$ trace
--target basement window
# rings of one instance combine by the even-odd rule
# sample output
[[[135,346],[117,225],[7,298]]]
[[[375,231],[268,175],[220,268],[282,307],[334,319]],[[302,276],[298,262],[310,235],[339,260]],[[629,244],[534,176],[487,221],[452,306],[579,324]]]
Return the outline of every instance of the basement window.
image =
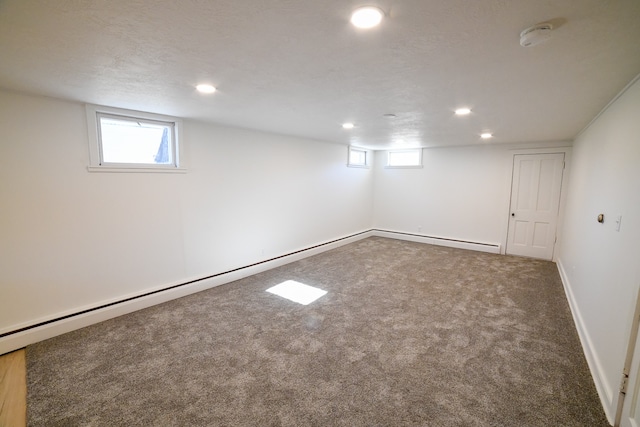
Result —
[[[349,147],[348,154],[348,167],[368,167],[368,155],[367,150],[351,147]]]
[[[422,168],[422,149],[412,149],[410,150],[396,150],[388,152],[387,168]]]
[[[89,127],[90,157],[89,171],[128,172],[166,172],[185,171],[180,166],[180,153],[179,138],[180,121],[175,118],[148,113],[131,111],[105,107],[87,106],[87,116]]]

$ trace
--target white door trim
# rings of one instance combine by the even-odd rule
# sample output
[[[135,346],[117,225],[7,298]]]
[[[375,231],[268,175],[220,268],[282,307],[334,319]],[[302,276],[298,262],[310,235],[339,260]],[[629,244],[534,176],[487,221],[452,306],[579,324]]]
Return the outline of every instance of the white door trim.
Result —
[[[640,343],[638,340],[638,335],[640,327],[640,289],[636,294],[636,302],[630,330],[625,359],[621,376],[621,384],[617,398],[617,402],[613,402],[616,411],[614,425],[617,426],[625,426],[636,424],[627,417],[638,410],[637,406],[640,400],[639,392],[638,388],[640,383],[638,378],[640,365],[638,358],[640,355]],[[626,375],[626,382],[623,388],[623,380]]]

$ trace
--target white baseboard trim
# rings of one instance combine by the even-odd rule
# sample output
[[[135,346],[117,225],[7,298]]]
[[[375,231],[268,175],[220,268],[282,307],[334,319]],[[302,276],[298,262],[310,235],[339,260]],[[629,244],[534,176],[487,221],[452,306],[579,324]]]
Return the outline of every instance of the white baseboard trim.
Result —
[[[489,243],[466,241],[457,239],[429,236],[404,232],[391,230],[373,229],[372,232],[374,236],[391,238],[435,245],[457,248],[491,253],[500,254],[501,245],[497,243]]]
[[[614,426],[614,421],[616,408],[614,400],[617,398],[611,388],[605,381],[604,371],[601,363],[598,357],[583,319],[563,264],[561,259],[558,259],[556,263],[570,308],[587,362],[606,416],[610,424]]]
[[[153,289],[133,295],[124,296],[118,300],[104,301],[89,307],[78,308],[72,312],[59,313],[51,317],[32,322],[28,325],[19,325],[12,328],[13,332],[5,332],[6,335],[0,338],[0,355],[22,348],[28,345],[97,323],[168,301],[234,281],[271,269],[364,239],[373,235],[372,230],[367,230],[305,248],[288,254],[229,271],[202,278],[198,278]]]

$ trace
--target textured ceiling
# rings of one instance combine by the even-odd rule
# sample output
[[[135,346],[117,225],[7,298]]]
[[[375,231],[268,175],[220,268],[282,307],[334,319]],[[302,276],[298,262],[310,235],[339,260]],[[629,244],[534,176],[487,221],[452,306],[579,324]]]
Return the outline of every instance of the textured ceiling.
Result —
[[[485,129],[496,134],[491,143],[570,140],[640,71],[640,0],[372,0],[366,4],[378,5],[388,14],[379,28],[359,31],[349,24],[349,14],[361,1],[239,0],[191,1],[159,0],[0,0],[0,87],[8,89],[91,103],[159,113],[242,127],[375,148],[483,144],[478,136]],[[519,32],[536,23],[551,21],[556,27],[549,42],[525,49],[519,45]],[[219,89],[214,95],[200,96],[193,87],[200,82],[210,82]],[[466,105],[474,110],[470,116],[454,117],[453,108]],[[347,120],[357,125],[349,132],[340,127]],[[384,113],[395,113],[397,118],[384,118]]]

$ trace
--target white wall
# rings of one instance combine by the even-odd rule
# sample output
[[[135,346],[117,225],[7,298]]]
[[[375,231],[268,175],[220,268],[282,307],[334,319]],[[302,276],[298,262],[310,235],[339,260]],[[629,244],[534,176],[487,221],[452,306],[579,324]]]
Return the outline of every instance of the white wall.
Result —
[[[371,170],[346,167],[347,147],[334,144],[303,141],[285,137],[195,123],[189,123],[187,138],[202,142],[197,146],[199,153],[191,153],[190,172],[182,197],[184,208],[185,250],[189,272],[196,275],[207,274],[214,262],[227,269],[249,264],[257,259],[269,258],[333,238],[368,229],[371,225],[372,175]]]
[[[372,185],[372,170],[346,167],[347,147],[339,145],[187,121],[183,122],[188,174],[103,173],[88,172],[88,147],[84,105],[52,99],[0,91],[0,157],[4,166],[0,167],[0,272],[0,334],[38,322],[173,284],[234,269],[371,228]]]
[[[640,284],[640,114],[640,81],[636,81],[591,124],[575,141],[562,240],[558,263],[596,383],[611,421],[615,410],[614,406],[623,365],[636,295]],[[621,230],[615,231],[615,218],[622,214]],[[605,215],[605,222],[601,224],[595,220],[600,212]]]
[[[386,152],[378,152],[376,158],[374,193],[374,228],[475,242],[502,245],[506,237],[514,145],[480,145],[471,147],[432,148],[423,150],[423,168],[413,169],[386,169]]]

